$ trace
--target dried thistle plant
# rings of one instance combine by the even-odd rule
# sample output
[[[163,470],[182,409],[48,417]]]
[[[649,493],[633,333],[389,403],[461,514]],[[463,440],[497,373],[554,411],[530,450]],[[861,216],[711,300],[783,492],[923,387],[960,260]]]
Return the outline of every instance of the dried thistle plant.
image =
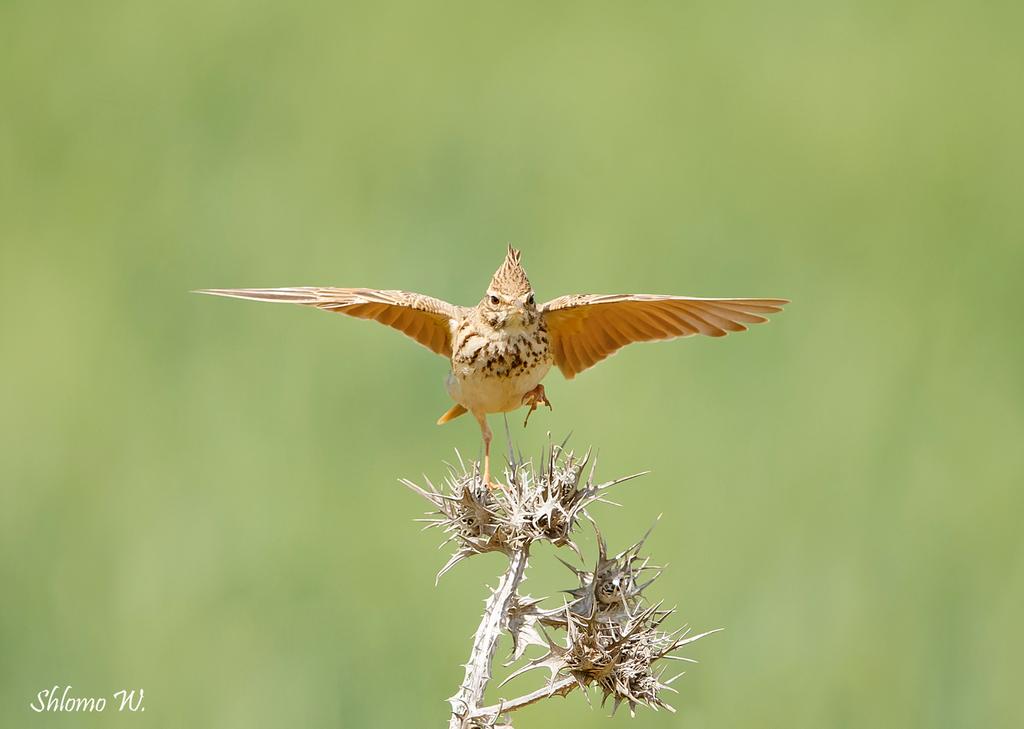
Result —
[[[617,505],[605,498],[605,491],[642,473],[606,482],[595,482],[596,461],[589,450],[580,458],[562,444],[549,444],[537,462],[509,454],[505,489],[488,490],[477,462],[451,464],[440,488],[426,479],[423,487],[403,478],[402,482],[429,502],[433,508],[422,521],[446,534],[445,543],[455,543],[455,552],[437,574],[437,580],[461,561],[482,553],[498,551],[508,556],[509,564],[489,598],[476,633],[462,684],[449,701],[452,707],[449,729],[473,729],[479,727],[511,727],[510,713],[544,699],[581,689],[590,701],[590,688],[597,687],[604,705],[611,697],[613,713],[624,702],[633,715],[638,705],[673,710],[662,697],[681,674],[665,679],[663,662],[670,660],[693,661],[674,652],[714,631],[691,635],[685,626],[670,632],[661,627],[675,611],[646,603],[644,592],[663,571],[640,554],[649,532],[628,548],[609,557],[605,540],[586,507],[598,502]],[[542,541],[570,549],[583,561],[583,555],[572,536],[584,520],[597,532],[598,557],[592,569],[581,569],[561,560],[574,574],[578,584],[564,591],[568,597],[557,608],[543,609],[541,599],[519,594],[533,543]],[[504,632],[510,636],[513,647],[508,666],[521,661],[530,645],[544,649],[542,654],[518,667],[502,684],[533,669],[546,668],[550,675],[545,685],[527,694],[490,705],[483,704],[498,641]]]

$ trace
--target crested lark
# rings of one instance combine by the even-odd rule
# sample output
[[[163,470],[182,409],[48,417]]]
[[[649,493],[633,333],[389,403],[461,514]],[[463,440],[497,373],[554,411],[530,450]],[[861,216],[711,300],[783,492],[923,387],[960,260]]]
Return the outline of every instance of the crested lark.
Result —
[[[716,337],[746,329],[745,324],[766,322],[764,315],[780,311],[787,300],[775,298],[699,298],[664,295],[628,294],[608,295],[586,294],[567,295],[537,306],[531,285],[520,263],[520,252],[509,246],[504,262],[495,273],[483,299],[475,307],[463,307],[420,294],[403,291],[354,288],[303,287],[271,289],[207,289],[199,293],[269,302],[300,304],[380,322],[402,332],[451,362],[446,389],[456,404],[436,421],[441,425],[469,411],[478,421],[484,441],[484,481],[493,488],[489,467],[489,451],[492,435],[485,416],[528,406],[527,420],[539,404],[551,407],[541,382],[554,363],[569,380],[627,344],[701,334]]]

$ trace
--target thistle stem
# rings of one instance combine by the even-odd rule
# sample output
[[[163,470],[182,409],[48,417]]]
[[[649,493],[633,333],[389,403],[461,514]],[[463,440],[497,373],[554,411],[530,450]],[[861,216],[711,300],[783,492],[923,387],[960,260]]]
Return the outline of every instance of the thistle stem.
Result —
[[[562,678],[549,685],[513,699],[503,700],[498,704],[476,709],[472,715],[473,718],[492,717],[502,713],[509,712],[525,707],[549,697],[556,696],[565,696],[578,686],[576,679],[570,676]]]
[[[528,558],[528,546],[510,552],[508,566],[486,603],[482,618],[476,632],[466,669],[465,677],[457,693],[448,700],[453,708],[448,729],[463,729],[473,717],[479,715],[479,707],[491,675],[492,662],[502,631],[502,624],[516,594],[518,586],[523,578]]]

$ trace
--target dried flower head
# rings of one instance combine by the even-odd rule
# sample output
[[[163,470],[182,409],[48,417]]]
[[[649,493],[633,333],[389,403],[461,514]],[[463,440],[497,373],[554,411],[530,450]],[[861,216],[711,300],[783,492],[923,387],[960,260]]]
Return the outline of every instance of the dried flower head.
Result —
[[[593,525],[596,533],[598,549],[598,558],[593,571],[581,570],[560,559],[579,578],[580,586],[565,591],[575,598],[569,604],[569,610],[576,615],[605,622],[622,622],[630,619],[641,600],[642,592],[660,576],[663,567],[649,565],[649,558],[639,556],[639,552],[650,534],[651,529],[637,542],[615,555],[608,557],[606,543],[595,521]],[[546,624],[557,625],[563,622],[561,610],[545,617]],[[654,572],[647,580],[641,579],[645,572]]]
[[[556,546],[568,546],[580,556],[580,551],[571,536],[588,505],[603,500],[603,494],[608,488],[642,474],[636,474],[602,483],[594,482],[595,467],[589,450],[581,457],[557,444],[551,444],[543,451],[538,465],[531,459],[510,457],[505,471],[506,487],[492,491],[482,482],[477,462],[467,466],[459,454],[459,467],[450,465],[441,490],[425,477],[425,488],[403,478],[401,482],[429,501],[437,510],[426,515],[427,528],[439,528],[449,536],[444,543],[456,541],[459,547],[438,574],[438,579],[459,562],[473,555],[492,551],[511,552],[526,548],[535,541],[547,541]]]
[[[610,556],[606,543],[587,507],[596,502],[613,503],[604,498],[605,490],[634,476],[598,483],[589,450],[580,458],[563,445],[549,444],[536,462],[509,454],[504,488],[491,491],[482,480],[478,462],[452,464],[439,489],[427,478],[423,487],[405,479],[401,482],[430,502],[433,509],[421,521],[446,533],[445,543],[456,542],[456,551],[438,573],[438,578],[464,559],[482,553],[498,551],[508,556],[508,566],[487,599],[460,687],[448,700],[452,708],[449,729],[511,729],[510,714],[535,702],[580,689],[587,697],[594,686],[602,693],[602,705],[611,697],[614,710],[625,702],[633,715],[637,706],[672,709],[662,697],[676,678],[664,679],[663,660],[691,660],[674,654],[678,649],[709,634],[690,635],[687,628],[667,633],[661,626],[674,611],[647,604],[644,593],[663,570],[640,553],[651,531],[626,549]],[[576,577],[578,584],[564,591],[570,597],[557,609],[543,609],[543,599],[520,594],[519,587],[525,576],[532,543],[539,541],[568,547],[584,560],[572,536],[583,518],[595,528],[598,555],[591,569],[578,568],[562,560]],[[508,666],[522,660],[531,645],[543,649],[543,653],[513,672],[505,682],[539,667],[551,672],[547,685],[526,694],[488,706],[482,706],[499,638],[506,633],[513,640]],[[549,632],[563,631],[561,638],[553,639]]]
[[[682,673],[663,681],[664,669],[656,669],[655,663],[664,659],[696,662],[688,658],[672,655],[678,649],[716,631],[693,635],[685,627],[670,633],[662,630],[661,625],[675,610],[661,610],[658,604],[639,611],[621,623],[577,614],[567,604],[563,610],[564,645],[555,642],[546,634],[548,653],[526,664],[507,678],[506,682],[533,669],[547,668],[551,674],[549,684],[553,686],[560,675],[570,676],[584,692],[595,684],[603,694],[602,706],[610,696],[613,700],[613,715],[621,703],[626,702],[633,716],[638,705],[674,710],[660,695],[665,691],[675,691],[670,686]]]

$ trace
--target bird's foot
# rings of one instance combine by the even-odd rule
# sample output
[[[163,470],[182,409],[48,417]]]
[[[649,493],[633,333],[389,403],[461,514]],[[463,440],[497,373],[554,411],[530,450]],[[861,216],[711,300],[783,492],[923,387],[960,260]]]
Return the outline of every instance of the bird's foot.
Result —
[[[527,426],[530,415],[536,410],[539,405],[546,405],[549,409],[553,409],[551,404],[546,397],[544,386],[539,383],[537,386],[525,394],[522,399],[522,404],[530,406],[524,421],[524,427]]]
[[[481,480],[488,490],[489,491],[493,491],[497,489],[502,489],[505,487],[498,482],[492,479],[489,470],[485,470]]]
[[[498,482],[491,479],[485,481],[488,491],[492,491],[500,489],[504,489],[504,485]]]

